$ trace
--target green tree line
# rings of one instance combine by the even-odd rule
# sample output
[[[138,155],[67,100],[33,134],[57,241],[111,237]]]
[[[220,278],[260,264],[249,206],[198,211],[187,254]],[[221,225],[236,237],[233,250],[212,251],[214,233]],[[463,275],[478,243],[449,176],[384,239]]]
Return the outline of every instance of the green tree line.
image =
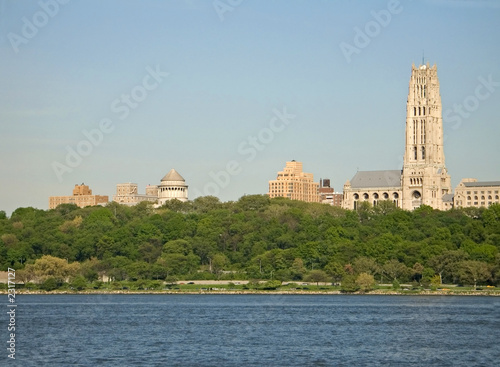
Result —
[[[424,206],[412,212],[400,210],[390,202],[381,202],[375,207],[366,204],[353,211],[318,203],[307,203],[280,198],[272,199],[262,195],[250,195],[233,202],[220,202],[217,198],[209,196],[186,202],[174,200],[157,209],[145,202],[132,207],[111,203],[106,206],[80,208],[71,204],[63,204],[49,211],[30,208],[19,208],[9,217],[0,210],[0,269],[16,268],[27,281],[43,281],[46,275],[40,262],[65,261],[53,266],[62,270],[50,277],[62,281],[75,276],[91,282],[105,275],[117,280],[169,279],[265,279],[283,281],[321,281],[371,283],[372,278],[378,282],[438,282],[473,285],[497,285],[500,280],[500,205],[493,205],[488,208],[469,208],[440,211]]]

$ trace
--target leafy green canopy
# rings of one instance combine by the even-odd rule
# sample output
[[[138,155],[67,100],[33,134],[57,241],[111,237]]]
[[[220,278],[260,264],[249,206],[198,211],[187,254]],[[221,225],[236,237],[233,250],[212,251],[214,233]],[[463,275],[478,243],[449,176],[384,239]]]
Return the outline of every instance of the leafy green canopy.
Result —
[[[171,201],[157,209],[145,202],[133,207],[111,203],[106,206],[79,208],[68,203],[47,211],[30,208],[19,208],[9,217],[0,211],[0,267],[21,269],[46,255],[65,260],[67,264],[80,263],[79,274],[92,281],[105,274],[116,279],[164,279],[169,277],[214,278],[229,277],[292,280],[330,281],[338,282],[347,277],[354,279],[363,273],[363,287],[369,287],[372,275],[377,281],[423,281],[437,275],[442,282],[477,284],[484,283],[497,284],[500,276],[500,205],[492,205],[488,208],[471,208],[441,212],[425,206],[411,212],[399,210],[387,201],[375,207],[363,205],[356,212],[322,204],[293,201],[283,198],[270,199],[262,195],[249,195],[235,202],[220,202],[216,197],[201,197],[189,202]]]

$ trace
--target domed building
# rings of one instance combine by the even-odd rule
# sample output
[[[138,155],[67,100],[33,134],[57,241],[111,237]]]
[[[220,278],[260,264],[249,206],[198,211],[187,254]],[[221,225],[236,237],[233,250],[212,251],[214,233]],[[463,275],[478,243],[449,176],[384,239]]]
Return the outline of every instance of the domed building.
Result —
[[[188,200],[188,185],[186,185],[185,180],[175,169],[171,169],[161,180],[161,184],[158,187],[158,206],[164,205],[167,200],[177,199],[184,202]]]

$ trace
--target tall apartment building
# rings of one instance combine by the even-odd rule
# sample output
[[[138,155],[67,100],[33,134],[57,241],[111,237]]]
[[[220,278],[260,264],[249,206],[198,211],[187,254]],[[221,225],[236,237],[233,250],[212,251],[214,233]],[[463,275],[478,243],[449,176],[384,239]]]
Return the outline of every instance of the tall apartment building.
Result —
[[[436,209],[445,210],[452,207],[452,197],[451,182],[445,164],[443,141],[442,106],[436,65],[431,67],[428,63],[418,67],[412,66],[406,110],[406,127],[404,160],[402,170],[366,171],[358,171],[351,181],[347,181],[344,187],[343,207],[349,209],[355,209],[360,202],[367,201],[376,206],[379,200],[392,200],[398,207],[408,210],[412,210],[422,205],[428,205]]]
[[[75,185],[72,196],[53,196],[49,197],[49,209],[55,209],[58,205],[63,204],[75,204],[82,208],[88,206],[102,205],[107,204],[109,200],[108,196],[94,195],[92,194],[92,190],[86,185],[83,184],[79,185]]]
[[[500,204],[500,181],[483,181],[481,182],[474,178],[466,178],[461,180],[461,181],[455,190],[454,201],[454,206],[458,208],[465,207],[487,207],[493,204]]]
[[[285,197],[293,200],[297,200],[309,202],[320,202],[319,189],[319,184],[314,181],[312,173],[304,173],[303,170],[302,163],[294,160],[285,163],[286,165],[283,171],[278,172],[276,180],[269,180],[269,192],[268,194],[270,198],[281,197]]]

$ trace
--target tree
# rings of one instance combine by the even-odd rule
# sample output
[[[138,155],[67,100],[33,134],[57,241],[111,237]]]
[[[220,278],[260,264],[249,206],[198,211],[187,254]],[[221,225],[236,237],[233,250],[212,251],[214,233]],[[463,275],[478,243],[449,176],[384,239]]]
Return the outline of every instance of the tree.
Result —
[[[302,280],[304,276],[304,275],[307,271],[301,258],[295,258],[290,269],[292,280]]]
[[[16,280],[23,282],[25,284],[32,281],[35,277],[35,273],[33,268],[33,264],[27,264],[24,269],[20,269],[16,271]]]
[[[199,267],[199,257],[193,254],[184,255],[179,253],[169,253],[161,256],[157,261],[157,263],[165,267],[167,277],[171,275],[181,275],[191,273]]]
[[[176,240],[168,241],[163,247],[162,252],[166,254],[169,253],[179,253],[185,255],[187,255],[192,252],[192,247],[188,241],[182,239],[178,239]]]
[[[488,268],[487,264],[479,261],[467,260],[460,263],[458,267],[459,276],[462,282],[467,283],[473,285],[475,290],[477,289],[477,283],[485,282],[491,277],[491,273]]]
[[[353,263],[353,268],[355,273],[358,274],[364,273],[368,274],[373,275],[377,274],[379,271],[379,267],[377,263],[376,263],[374,259],[366,257],[360,257],[356,259],[355,259]]]
[[[424,270],[424,266],[417,262],[418,263],[415,263],[412,269],[413,277],[416,282],[420,282],[420,281],[422,278]]]
[[[367,292],[373,289],[376,283],[374,278],[373,275],[366,273],[362,273],[357,276],[355,283],[357,283],[356,284],[362,292]]]
[[[10,234],[3,234],[1,237],[1,239],[6,246],[15,246],[18,242],[16,235],[12,234],[8,233]]]
[[[460,250],[455,250],[453,251],[446,251],[439,255],[432,257],[428,262],[429,266],[439,275],[441,285],[443,282],[443,275],[446,274],[452,275],[456,272],[458,264],[462,261],[467,260],[468,256],[464,251]]]
[[[227,257],[223,254],[218,253],[218,254],[213,255],[211,259],[211,264],[212,272],[217,275],[218,279],[219,278],[223,271],[229,263],[229,261]]]
[[[382,215],[386,215],[398,210],[397,206],[396,205],[393,201],[389,200],[380,200],[374,208],[375,213]]]
[[[319,282],[327,282],[329,279],[327,273],[322,270],[312,270],[306,277],[306,281],[311,282],[316,282],[317,287],[319,284]]]
[[[340,282],[345,275],[346,275],[346,271],[344,270],[344,266],[343,266],[338,262],[332,260],[325,266],[325,270],[330,277],[331,277],[334,282]]]
[[[383,270],[386,275],[390,277],[390,279],[395,280],[406,274],[408,270],[406,266],[398,261],[398,260],[393,259],[385,262],[383,266]]]
[[[359,290],[359,287],[356,282],[356,276],[352,275],[347,275],[342,279],[341,288],[341,292],[351,293]]]
[[[77,290],[82,290],[86,288],[87,284],[87,283],[86,279],[82,276],[76,276],[71,283],[71,287],[72,287]]]
[[[40,288],[47,291],[51,291],[56,289],[60,287],[62,284],[63,283],[57,280],[53,277],[49,277],[45,279],[41,285]]]
[[[80,265],[76,262],[69,265],[67,259],[62,259],[48,255],[46,255],[34,262],[33,269],[37,278],[43,281],[49,278],[52,278],[61,283],[65,282],[69,278],[75,276],[78,270]]]

